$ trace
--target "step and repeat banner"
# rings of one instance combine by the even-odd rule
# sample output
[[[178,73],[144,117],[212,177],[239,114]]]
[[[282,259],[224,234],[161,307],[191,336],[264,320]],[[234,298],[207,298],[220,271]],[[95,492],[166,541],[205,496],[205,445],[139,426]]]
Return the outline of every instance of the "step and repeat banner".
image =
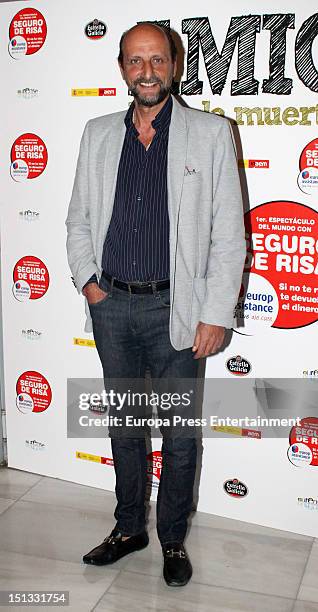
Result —
[[[1,178],[1,272],[5,366],[5,395],[9,466],[110,490],[114,489],[114,473],[109,438],[67,438],[67,378],[101,378],[101,368],[92,335],[84,332],[84,298],[74,289],[66,256],[66,219],[82,131],[87,119],[127,108],[131,101],[117,65],[118,43],[122,32],[139,21],[151,20],[168,25],[177,33],[184,49],[183,71],[178,71],[179,92],[186,104],[204,112],[224,115],[232,120],[244,196],[247,256],[236,312],[238,324],[222,352],[207,359],[206,378],[250,380],[252,394],[256,380],[270,380],[270,401],[279,406],[290,398],[285,379],[313,381],[318,377],[317,346],[318,294],[317,274],[318,228],[318,14],[315,2],[287,2],[239,3],[229,0],[214,11],[206,1],[163,2],[155,10],[144,0],[133,6],[124,0],[114,3],[78,0],[77,4],[43,1],[1,3],[0,61],[3,86],[1,95],[2,145],[0,150]],[[318,425],[317,402],[302,405],[301,424],[281,437],[265,437],[259,428],[225,427],[210,439],[204,439],[198,510],[316,536],[318,455]],[[160,439],[154,439],[148,457],[149,480],[155,498],[161,471]]]

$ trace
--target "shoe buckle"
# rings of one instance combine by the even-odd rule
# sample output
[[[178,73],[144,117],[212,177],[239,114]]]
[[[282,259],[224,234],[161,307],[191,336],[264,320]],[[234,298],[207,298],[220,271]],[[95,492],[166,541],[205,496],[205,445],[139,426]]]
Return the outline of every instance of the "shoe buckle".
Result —
[[[172,557],[177,556],[180,558],[185,558],[186,556],[184,551],[180,550],[179,550],[170,549],[166,551],[166,556],[168,557]]]
[[[104,542],[106,542],[113,545],[117,543],[121,537],[115,536],[110,535],[104,539]]]

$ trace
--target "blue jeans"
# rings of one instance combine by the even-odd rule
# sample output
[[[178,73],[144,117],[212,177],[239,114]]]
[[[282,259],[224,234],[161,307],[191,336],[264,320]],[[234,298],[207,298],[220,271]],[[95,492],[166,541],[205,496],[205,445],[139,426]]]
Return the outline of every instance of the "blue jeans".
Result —
[[[184,378],[193,379],[197,377],[199,360],[194,358],[191,348],[178,351],[172,347],[169,336],[170,288],[145,294],[134,294],[115,287],[102,276],[100,283],[101,289],[108,292],[107,296],[98,303],[90,305],[96,347],[101,361],[105,380],[111,378],[129,378],[140,379],[145,377],[146,368],[149,368],[152,379],[172,379]],[[187,520],[192,508],[197,449],[195,437],[168,437],[163,433],[162,451],[162,468],[157,500],[157,532],[161,544],[168,542],[183,542],[187,528]],[[116,479],[116,489],[117,504],[114,515],[117,521],[116,528],[125,535],[136,535],[145,529],[145,501],[147,478],[146,442],[144,437],[117,437],[110,434]]]

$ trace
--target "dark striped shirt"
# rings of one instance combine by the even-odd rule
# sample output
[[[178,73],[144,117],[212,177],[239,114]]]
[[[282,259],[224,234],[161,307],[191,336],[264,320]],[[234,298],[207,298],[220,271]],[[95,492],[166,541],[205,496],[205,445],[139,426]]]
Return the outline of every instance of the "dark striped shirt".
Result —
[[[102,265],[103,270],[120,280],[129,281],[140,281],[157,280],[169,278],[170,271],[169,260],[169,221],[167,201],[167,159],[169,130],[172,107],[172,100],[170,95],[168,100],[152,122],[152,125],[156,132],[148,151],[138,139],[139,134],[132,120],[134,104],[130,106],[125,118],[126,132],[120,159],[118,170],[113,212],[103,248]]]

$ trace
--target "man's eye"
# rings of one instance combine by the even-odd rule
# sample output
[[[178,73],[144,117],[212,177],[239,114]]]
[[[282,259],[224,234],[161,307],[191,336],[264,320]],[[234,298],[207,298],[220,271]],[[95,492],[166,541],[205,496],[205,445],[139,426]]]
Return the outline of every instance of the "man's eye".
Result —
[[[162,59],[160,58],[153,58],[153,62],[156,63],[161,63],[162,61]]]
[[[132,64],[135,64],[139,62],[140,60],[138,58],[134,58],[130,60],[131,65]]]

